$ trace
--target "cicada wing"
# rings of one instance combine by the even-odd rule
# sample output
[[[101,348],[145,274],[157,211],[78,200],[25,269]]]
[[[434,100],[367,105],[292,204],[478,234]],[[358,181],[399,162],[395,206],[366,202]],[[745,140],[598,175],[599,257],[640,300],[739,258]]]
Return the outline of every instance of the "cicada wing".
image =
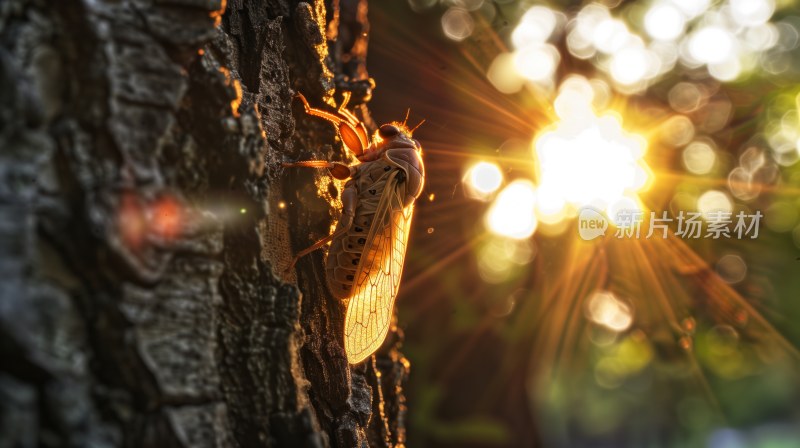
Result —
[[[345,348],[349,363],[355,364],[367,358],[381,346],[388,332],[391,322],[393,305],[398,291],[404,263],[413,210],[413,204],[403,208],[404,189],[393,176],[386,184],[360,261],[356,271],[353,292],[348,305],[345,322]]]

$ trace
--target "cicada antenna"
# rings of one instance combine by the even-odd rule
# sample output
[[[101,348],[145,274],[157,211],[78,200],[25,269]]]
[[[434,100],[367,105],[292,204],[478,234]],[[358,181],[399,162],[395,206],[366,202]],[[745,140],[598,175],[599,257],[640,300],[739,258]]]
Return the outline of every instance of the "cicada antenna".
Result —
[[[408,108],[405,117],[404,121],[402,123],[403,126],[405,127],[409,118],[410,114],[410,108]]]
[[[424,123],[427,121],[424,119],[413,128],[409,130],[409,134],[412,134],[413,136],[413,132],[417,129]]]

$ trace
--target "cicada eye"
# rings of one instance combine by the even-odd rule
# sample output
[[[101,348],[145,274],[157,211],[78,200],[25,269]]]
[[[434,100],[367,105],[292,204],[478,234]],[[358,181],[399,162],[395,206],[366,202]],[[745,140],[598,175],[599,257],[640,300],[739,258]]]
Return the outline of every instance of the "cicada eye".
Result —
[[[399,134],[400,132],[399,128],[393,125],[389,124],[383,124],[379,129],[379,135],[383,138],[390,138],[395,136]]]

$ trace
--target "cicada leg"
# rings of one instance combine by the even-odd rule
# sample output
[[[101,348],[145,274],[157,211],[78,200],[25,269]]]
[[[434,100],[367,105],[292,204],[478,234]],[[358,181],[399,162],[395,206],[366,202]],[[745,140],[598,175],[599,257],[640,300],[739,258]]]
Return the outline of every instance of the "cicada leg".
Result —
[[[292,270],[300,258],[316,250],[321,248],[338,236],[347,232],[353,224],[357,199],[357,193],[355,187],[349,186],[344,189],[342,193],[342,201],[343,207],[341,221],[336,231],[305,249],[300,251],[295,257],[285,272],[287,273]]]
[[[337,231],[322,239],[318,241],[311,246],[301,251],[295,256],[290,265],[286,268],[286,273],[290,272],[295,266],[298,261],[304,256],[316,250],[321,248],[335,238],[340,232]]]
[[[338,126],[344,119],[338,115],[319,109],[311,107],[305,97],[302,94],[298,93],[296,95],[303,103],[306,114],[322,118]]]
[[[352,176],[353,173],[352,168],[347,165],[341,163],[316,160],[312,160],[310,161],[288,162],[282,163],[282,166],[287,167],[299,167],[322,168],[327,168],[333,177],[340,180],[345,180]]]
[[[282,163],[282,167],[299,167],[322,168],[333,168],[333,163],[328,161],[318,160],[308,160],[310,161],[286,162]]]

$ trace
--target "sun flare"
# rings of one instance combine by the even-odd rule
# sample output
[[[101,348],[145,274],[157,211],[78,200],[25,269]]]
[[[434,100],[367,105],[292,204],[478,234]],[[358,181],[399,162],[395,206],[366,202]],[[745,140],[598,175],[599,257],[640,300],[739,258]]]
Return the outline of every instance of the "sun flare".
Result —
[[[651,171],[643,159],[647,144],[644,138],[624,130],[619,116],[609,113],[598,116],[592,108],[593,91],[588,81],[582,77],[573,77],[564,82],[554,103],[554,108],[559,120],[555,125],[538,135],[533,144],[538,182],[537,197],[537,213],[544,222],[555,223],[573,215],[579,207],[590,206],[609,212],[623,204],[641,204],[638,193],[648,187],[652,180]]]

